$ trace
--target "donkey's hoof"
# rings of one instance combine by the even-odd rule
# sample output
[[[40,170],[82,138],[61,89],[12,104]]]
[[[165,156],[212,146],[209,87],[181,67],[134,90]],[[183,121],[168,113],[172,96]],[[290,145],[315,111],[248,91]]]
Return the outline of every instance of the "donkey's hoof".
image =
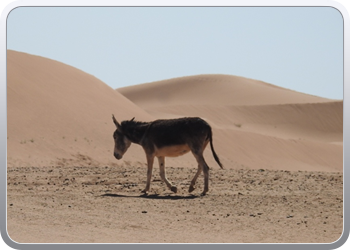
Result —
[[[177,193],[177,187],[175,186],[171,186],[171,188],[170,188],[172,192]]]
[[[146,195],[148,194],[148,191],[144,189],[145,190],[143,190],[140,192]]]
[[[208,189],[204,189],[202,193],[201,192],[201,196],[205,196],[209,190]]]
[[[189,191],[190,194],[193,190],[194,192],[195,187],[191,185],[189,188],[188,192]]]

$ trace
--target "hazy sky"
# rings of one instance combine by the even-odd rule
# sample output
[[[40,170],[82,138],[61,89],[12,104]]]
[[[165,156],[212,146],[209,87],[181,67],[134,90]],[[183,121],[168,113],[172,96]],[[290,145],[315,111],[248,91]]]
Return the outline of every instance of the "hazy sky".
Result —
[[[53,59],[75,67],[95,76],[113,88],[184,76],[202,74],[231,74],[259,80],[283,87],[314,95],[335,99],[343,99],[343,20],[340,12],[330,7],[145,7],[19,7],[10,13],[7,20],[7,48]]]

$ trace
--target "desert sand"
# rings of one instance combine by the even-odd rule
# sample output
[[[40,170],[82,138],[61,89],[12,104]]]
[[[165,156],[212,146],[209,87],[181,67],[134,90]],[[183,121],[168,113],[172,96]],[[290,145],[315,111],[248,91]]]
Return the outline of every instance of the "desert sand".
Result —
[[[13,241],[21,243],[191,243],[332,243],[341,236],[343,229],[343,101],[308,95],[260,81],[231,75],[206,75],[188,76],[137,85],[114,90],[95,77],[78,69],[47,58],[9,50],[7,56],[7,233]],[[146,183],[146,161],[144,153],[140,146],[132,145],[120,162],[113,157],[113,134],[115,127],[111,119],[112,113],[119,121],[134,118],[139,121],[151,121],[156,119],[195,116],[203,118],[212,126],[214,147],[225,168],[220,170],[208,147],[204,154],[210,168],[209,194],[205,196],[200,196],[203,186],[203,175],[198,178],[196,190],[191,194],[187,192],[190,181],[196,170],[196,162],[191,154],[175,158],[166,158],[167,178],[178,186],[178,194],[171,193],[160,179],[157,163],[154,167],[150,194],[143,197],[140,192]]]

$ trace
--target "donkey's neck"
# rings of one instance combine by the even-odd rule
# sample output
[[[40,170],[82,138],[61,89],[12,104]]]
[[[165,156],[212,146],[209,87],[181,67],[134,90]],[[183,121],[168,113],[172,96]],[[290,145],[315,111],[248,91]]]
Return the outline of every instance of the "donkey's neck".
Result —
[[[140,144],[146,132],[148,127],[149,127],[150,123],[144,122],[124,121],[126,122],[122,122],[122,130],[125,136],[133,143]]]

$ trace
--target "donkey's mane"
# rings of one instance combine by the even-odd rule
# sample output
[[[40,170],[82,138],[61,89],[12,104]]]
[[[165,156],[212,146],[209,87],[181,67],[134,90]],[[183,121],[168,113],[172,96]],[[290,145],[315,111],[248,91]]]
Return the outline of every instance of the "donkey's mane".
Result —
[[[147,125],[151,122],[145,122],[130,120],[125,120],[127,121],[122,121],[121,124],[122,129],[127,128],[131,128],[138,127],[146,125]]]
[[[133,120],[122,121],[121,124],[121,129],[123,134],[130,140],[135,143],[141,142],[140,141],[149,125],[152,122],[143,122],[135,121],[132,119]]]

